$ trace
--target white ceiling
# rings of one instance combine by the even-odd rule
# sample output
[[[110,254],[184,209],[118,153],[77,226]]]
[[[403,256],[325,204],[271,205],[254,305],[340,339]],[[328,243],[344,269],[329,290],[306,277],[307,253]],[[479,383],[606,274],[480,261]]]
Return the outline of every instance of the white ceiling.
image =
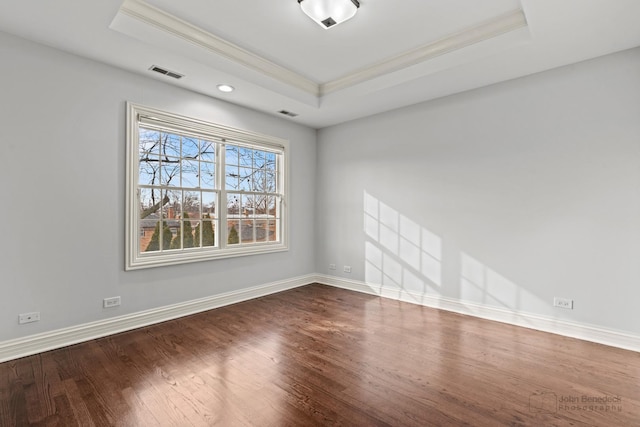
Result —
[[[295,0],[125,0],[56,0],[0,0],[0,30],[158,79],[205,94],[276,115],[283,109],[300,114],[290,120],[318,128],[479,87],[630,48],[640,46],[640,0],[361,0],[361,7],[353,19],[326,31],[303,14]],[[179,80],[148,71],[152,64],[186,75]],[[219,93],[215,86],[220,83],[232,84],[237,90],[229,94]]]

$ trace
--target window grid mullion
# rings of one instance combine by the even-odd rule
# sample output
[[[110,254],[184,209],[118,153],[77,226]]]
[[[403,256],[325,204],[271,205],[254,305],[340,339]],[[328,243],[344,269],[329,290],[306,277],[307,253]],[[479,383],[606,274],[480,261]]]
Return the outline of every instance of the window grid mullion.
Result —
[[[180,139],[179,164],[178,164],[180,179],[179,178],[180,192],[180,203],[181,211],[179,217],[179,234],[180,238],[178,244],[179,242],[179,249],[184,249],[184,244],[183,244],[185,236],[184,229],[184,192],[182,171],[183,149],[183,142],[184,136],[180,135]]]
[[[218,171],[216,178],[220,190],[219,195],[219,211],[218,215],[220,223],[219,244],[220,249],[226,249],[228,240],[227,233],[228,235],[227,224],[227,203],[226,180],[226,146],[223,142],[217,145],[218,155],[216,161],[218,167]]]
[[[252,232],[252,238],[251,243],[256,243],[257,239],[256,230],[256,199],[255,195],[252,195],[252,212],[250,221]],[[251,191],[255,191],[256,185],[256,163],[255,159],[256,155],[256,150],[254,149],[251,153],[251,178],[250,185]]]
[[[284,173],[283,161],[283,157],[279,155],[276,155],[275,168],[276,166],[275,177],[276,182],[275,184],[276,192],[281,196],[276,200],[275,211],[275,230],[277,238],[280,239],[282,238],[282,221],[283,203],[289,203],[284,198],[284,189],[282,185],[283,180],[281,175]]]

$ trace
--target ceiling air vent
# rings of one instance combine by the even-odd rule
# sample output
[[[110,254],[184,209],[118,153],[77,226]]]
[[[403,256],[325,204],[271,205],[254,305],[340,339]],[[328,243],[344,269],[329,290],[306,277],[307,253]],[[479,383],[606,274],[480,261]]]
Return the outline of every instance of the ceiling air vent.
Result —
[[[176,72],[170,71],[154,65],[149,68],[149,70],[177,79],[180,79],[185,76]]]
[[[290,117],[294,117],[299,116],[297,115],[299,114],[295,113],[285,110],[280,110],[279,113]]]

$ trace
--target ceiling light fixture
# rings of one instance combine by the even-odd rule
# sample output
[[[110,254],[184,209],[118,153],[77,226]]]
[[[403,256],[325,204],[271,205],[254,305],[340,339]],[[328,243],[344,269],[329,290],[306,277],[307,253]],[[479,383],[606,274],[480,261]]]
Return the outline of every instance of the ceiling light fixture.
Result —
[[[226,84],[219,84],[218,86],[217,84],[217,89],[222,92],[229,93],[234,91],[235,89],[234,87]]]
[[[322,27],[326,29],[330,28],[347,20],[352,18],[356,13],[360,5],[359,0],[297,0],[303,12]]]

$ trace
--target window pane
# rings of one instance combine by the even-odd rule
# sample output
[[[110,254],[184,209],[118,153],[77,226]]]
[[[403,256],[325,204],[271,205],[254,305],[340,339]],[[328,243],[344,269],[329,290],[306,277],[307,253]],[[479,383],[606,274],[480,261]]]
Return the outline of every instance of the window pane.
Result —
[[[245,244],[248,243],[255,243],[254,228],[254,220],[249,220],[243,219],[245,220],[241,220],[241,228],[240,232],[241,238],[241,243]]]
[[[151,252],[160,250],[159,245],[159,240],[157,235],[159,228],[158,229],[159,220],[147,218],[140,221],[140,252]],[[154,241],[152,244],[152,238]]]
[[[180,170],[179,166],[180,162],[178,158],[161,158],[161,165],[160,169],[161,173],[161,185],[166,186],[179,186],[180,176],[179,177]]]
[[[139,128],[139,158],[143,158],[148,156],[152,156],[157,157],[159,153],[160,142],[161,140],[160,133],[156,131]]]
[[[256,218],[260,217],[264,219],[265,219],[267,204],[267,196],[258,195],[254,195],[254,215]]]
[[[164,133],[162,135],[162,142],[160,155],[164,158],[165,157],[180,157],[181,153],[181,137],[177,135]]]
[[[209,192],[202,192],[202,204],[203,216],[206,218],[216,218],[216,210],[215,212],[217,193]]]
[[[185,219],[201,219],[201,196],[200,192],[196,191],[184,191],[183,196],[182,207],[184,212],[183,217]]]
[[[156,243],[152,246],[149,245],[160,218],[160,209],[162,205],[161,200],[161,191],[156,189],[140,189],[139,192],[139,231],[139,248],[140,252],[151,251],[159,251],[158,236],[156,236]]]
[[[262,169],[265,167],[266,161],[266,153],[262,151],[254,151],[253,158],[253,167],[257,169]]]
[[[239,163],[238,151],[238,147],[229,145],[227,145],[226,148],[226,154],[225,161],[226,165],[238,165]]]
[[[227,216],[230,218],[239,218],[241,206],[240,205],[241,199],[239,194],[229,193],[227,196]]]
[[[182,186],[188,188],[199,188],[199,162],[196,160],[184,160],[181,162],[182,170],[181,168],[182,176]]]
[[[199,155],[199,144],[197,139],[189,137],[183,137],[182,146],[182,157],[188,159],[197,159]]]
[[[201,247],[202,233],[202,231],[201,222],[196,220],[191,220],[191,226],[193,230],[193,248],[197,248]]]
[[[262,169],[255,169],[253,177],[253,191],[258,192],[264,192],[269,191],[266,185],[266,172]]]
[[[239,232],[239,224],[238,220],[227,220],[227,227],[228,233],[227,231],[228,238],[227,245],[236,245],[240,243]]]
[[[169,220],[174,220],[182,217],[182,209],[181,205],[182,193],[180,190],[171,190],[169,191],[163,191],[163,204],[161,210],[162,214],[162,218]],[[174,228],[175,224],[174,224],[169,225]]]
[[[173,236],[170,245],[170,250],[178,250],[182,249],[182,221],[176,221],[176,223],[171,225],[170,228]]]
[[[171,220],[167,220],[167,225],[169,228],[171,236],[169,241],[169,245],[164,248],[165,250],[170,249],[174,249],[171,244],[175,240],[179,239],[180,221]],[[176,245],[179,245],[178,241],[176,241]],[[180,250],[180,247],[176,248]]]
[[[211,247],[215,246],[215,241],[214,222],[212,221],[204,220],[201,222],[202,228],[202,247]]]
[[[159,211],[162,205],[161,200],[162,200],[161,193],[160,189],[154,189],[140,188],[139,191],[140,217],[142,219],[155,216],[155,218],[159,218]]]
[[[140,201],[141,205],[140,218],[140,230],[141,236],[144,232],[144,241],[140,241],[140,252],[155,252],[169,249],[173,237],[171,228],[176,229],[177,221],[167,218],[168,215],[173,215],[176,203],[175,192],[166,192],[155,189],[140,189]]]
[[[277,198],[272,196],[268,196],[266,202],[268,211],[267,212],[270,218],[275,218],[277,214],[276,206]]]
[[[276,221],[274,220],[269,220],[268,223],[268,241],[278,241],[278,237],[276,229]]]
[[[150,154],[147,156],[141,157],[139,163],[139,185],[160,185],[159,159],[157,155]]]
[[[206,189],[211,189],[215,188],[215,165],[211,163],[207,163],[201,162],[200,165],[200,174],[201,178],[200,183],[201,188]]]
[[[239,170],[239,189],[245,191],[252,191],[252,187],[253,171],[251,168],[241,167]]]
[[[275,171],[276,167],[276,154],[272,153],[266,153],[265,157],[266,165],[266,169]]]
[[[237,166],[235,167],[226,165],[225,184],[225,188],[228,190],[235,190],[239,189],[239,174]]]
[[[238,156],[239,160],[238,164],[241,166],[246,166],[251,167],[253,162],[252,161],[252,154],[253,150],[246,148],[242,147],[238,147]]]
[[[177,225],[176,223],[175,232],[173,227],[171,229],[173,236],[171,240],[171,246],[169,247],[171,250],[182,249],[182,230],[180,229],[181,225],[181,224],[179,221]]]
[[[276,173],[274,172],[267,171],[265,174],[265,191],[268,192],[276,192],[277,188],[276,177]]]
[[[213,163],[215,162],[215,144],[209,141],[203,140],[199,142],[201,146],[200,150],[200,160]]]
[[[263,242],[267,240],[268,232],[268,221],[266,220],[256,220],[255,223],[255,231],[256,241],[259,242]]]
[[[242,195],[241,210],[242,216],[246,218],[249,217],[253,217],[255,212],[255,199],[253,195]]]
[[[197,226],[197,221],[187,219],[183,221],[182,226],[182,247],[186,249],[194,247],[194,227]]]

